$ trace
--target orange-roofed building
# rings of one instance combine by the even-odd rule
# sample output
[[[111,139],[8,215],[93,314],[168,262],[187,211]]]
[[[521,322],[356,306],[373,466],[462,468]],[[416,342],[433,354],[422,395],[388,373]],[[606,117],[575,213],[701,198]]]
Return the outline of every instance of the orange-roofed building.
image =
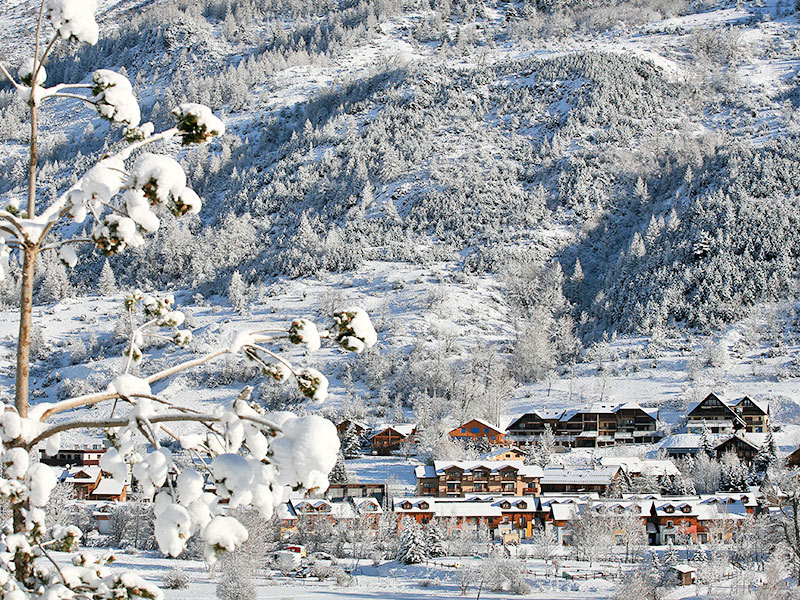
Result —
[[[459,440],[463,442],[472,441],[480,438],[484,439],[492,445],[506,445],[506,431],[488,422],[481,419],[472,419],[449,432],[450,437],[455,440]]]

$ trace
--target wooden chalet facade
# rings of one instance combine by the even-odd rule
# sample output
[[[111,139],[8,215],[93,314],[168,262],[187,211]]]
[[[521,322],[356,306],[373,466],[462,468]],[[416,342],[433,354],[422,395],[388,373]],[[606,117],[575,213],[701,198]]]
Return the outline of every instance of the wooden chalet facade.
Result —
[[[719,461],[727,452],[733,452],[743,462],[747,464],[751,463],[760,450],[760,446],[752,440],[747,437],[746,434],[736,433],[721,443],[714,447],[714,451]]]
[[[359,436],[367,434],[369,430],[368,426],[358,421],[350,419],[344,419],[336,425],[337,433],[341,438],[352,424],[355,431]]]
[[[459,462],[435,461],[433,465],[418,466],[415,470],[417,481],[417,494],[421,496],[450,497],[461,497],[472,494],[496,494],[516,496],[530,495],[535,496],[540,493],[539,481],[542,475],[542,469],[534,465],[525,465],[520,461],[463,461]]]
[[[506,445],[506,431],[499,428],[481,419],[471,419],[471,420],[454,429],[449,432],[450,438],[463,442],[468,442],[480,439],[484,440],[492,446]]]
[[[705,398],[690,409],[687,416],[687,432],[692,433],[701,433],[704,428],[715,434],[728,434],[740,431],[748,433],[767,433],[769,426],[769,403],[756,401],[747,396],[734,400],[727,400],[723,396],[710,392]]]
[[[74,467],[63,471],[59,477],[59,481],[72,485],[78,500],[124,502],[127,498],[127,484],[111,479],[102,477],[102,473],[99,466],[89,466],[85,467]]]
[[[645,443],[656,443],[661,437],[657,430],[658,409],[645,409],[633,401],[621,404],[597,403],[580,410],[550,411],[543,410],[526,413],[511,423],[508,428],[508,437],[511,442],[520,445],[534,444],[544,433],[547,426],[552,427],[556,445],[567,447],[602,447],[620,444]]]
[[[404,442],[412,442],[416,431],[416,424],[396,424],[394,425],[388,425],[378,429],[370,438],[370,445],[373,452],[379,455],[388,455],[393,451],[398,450]]]

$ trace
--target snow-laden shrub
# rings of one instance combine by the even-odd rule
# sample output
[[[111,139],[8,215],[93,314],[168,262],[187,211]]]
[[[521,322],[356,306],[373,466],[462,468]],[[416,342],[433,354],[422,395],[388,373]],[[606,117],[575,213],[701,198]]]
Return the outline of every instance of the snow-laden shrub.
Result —
[[[163,576],[162,584],[165,589],[184,589],[188,587],[191,582],[191,577],[179,566],[174,566]]]

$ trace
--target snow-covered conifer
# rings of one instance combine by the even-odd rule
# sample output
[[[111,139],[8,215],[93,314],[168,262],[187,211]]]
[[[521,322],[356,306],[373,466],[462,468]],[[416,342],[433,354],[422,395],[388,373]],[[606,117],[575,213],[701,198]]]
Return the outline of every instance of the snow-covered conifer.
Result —
[[[328,477],[329,481],[332,483],[348,483],[348,476],[344,460],[344,457],[340,451],[337,455],[336,462]]]
[[[352,421],[345,430],[341,440],[342,448],[342,452],[345,458],[351,459],[360,456],[361,452],[361,439]]]
[[[774,438],[771,426],[767,431],[765,438],[758,452],[753,460],[753,466],[758,473],[766,473],[769,468],[776,463],[778,456],[777,447]]]
[[[428,557],[433,558],[441,557],[446,555],[446,552],[444,544],[444,532],[442,526],[439,521],[433,521],[428,523],[425,529],[425,552]]]
[[[227,298],[232,308],[240,314],[246,311],[249,303],[247,296],[247,287],[239,271],[237,269],[231,276],[227,291]]]
[[[414,564],[423,562],[426,558],[426,538],[425,533],[422,527],[417,521],[410,518],[404,518],[402,525],[400,547],[398,551],[396,559],[400,562],[407,564]]]
[[[97,284],[98,292],[102,295],[110,295],[117,292],[117,286],[116,279],[108,259],[107,257],[104,261]]]

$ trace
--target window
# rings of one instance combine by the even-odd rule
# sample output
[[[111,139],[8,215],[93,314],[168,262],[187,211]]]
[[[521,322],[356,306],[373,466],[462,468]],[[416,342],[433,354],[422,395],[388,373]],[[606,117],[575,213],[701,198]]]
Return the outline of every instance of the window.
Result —
[[[461,428],[461,433],[466,433],[466,428],[464,427]]]
[[[666,523],[666,527],[669,528],[673,528],[674,524],[674,522],[670,520],[669,519]]]
[[[429,505],[428,503],[423,501],[418,505],[421,510],[427,510],[429,509]]]
[[[480,433],[480,428],[478,427],[472,427],[474,428],[470,428],[470,433]]]
[[[687,505],[686,505],[682,507],[681,510],[684,513],[690,513],[691,511],[691,507]]]
[[[495,436],[491,436],[491,440],[493,441],[495,440]]]
[[[670,505],[664,507],[664,512],[670,514],[672,514],[674,511],[674,507]]]
[[[484,433],[488,434],[490,433],[489,428],[484,428]]]

